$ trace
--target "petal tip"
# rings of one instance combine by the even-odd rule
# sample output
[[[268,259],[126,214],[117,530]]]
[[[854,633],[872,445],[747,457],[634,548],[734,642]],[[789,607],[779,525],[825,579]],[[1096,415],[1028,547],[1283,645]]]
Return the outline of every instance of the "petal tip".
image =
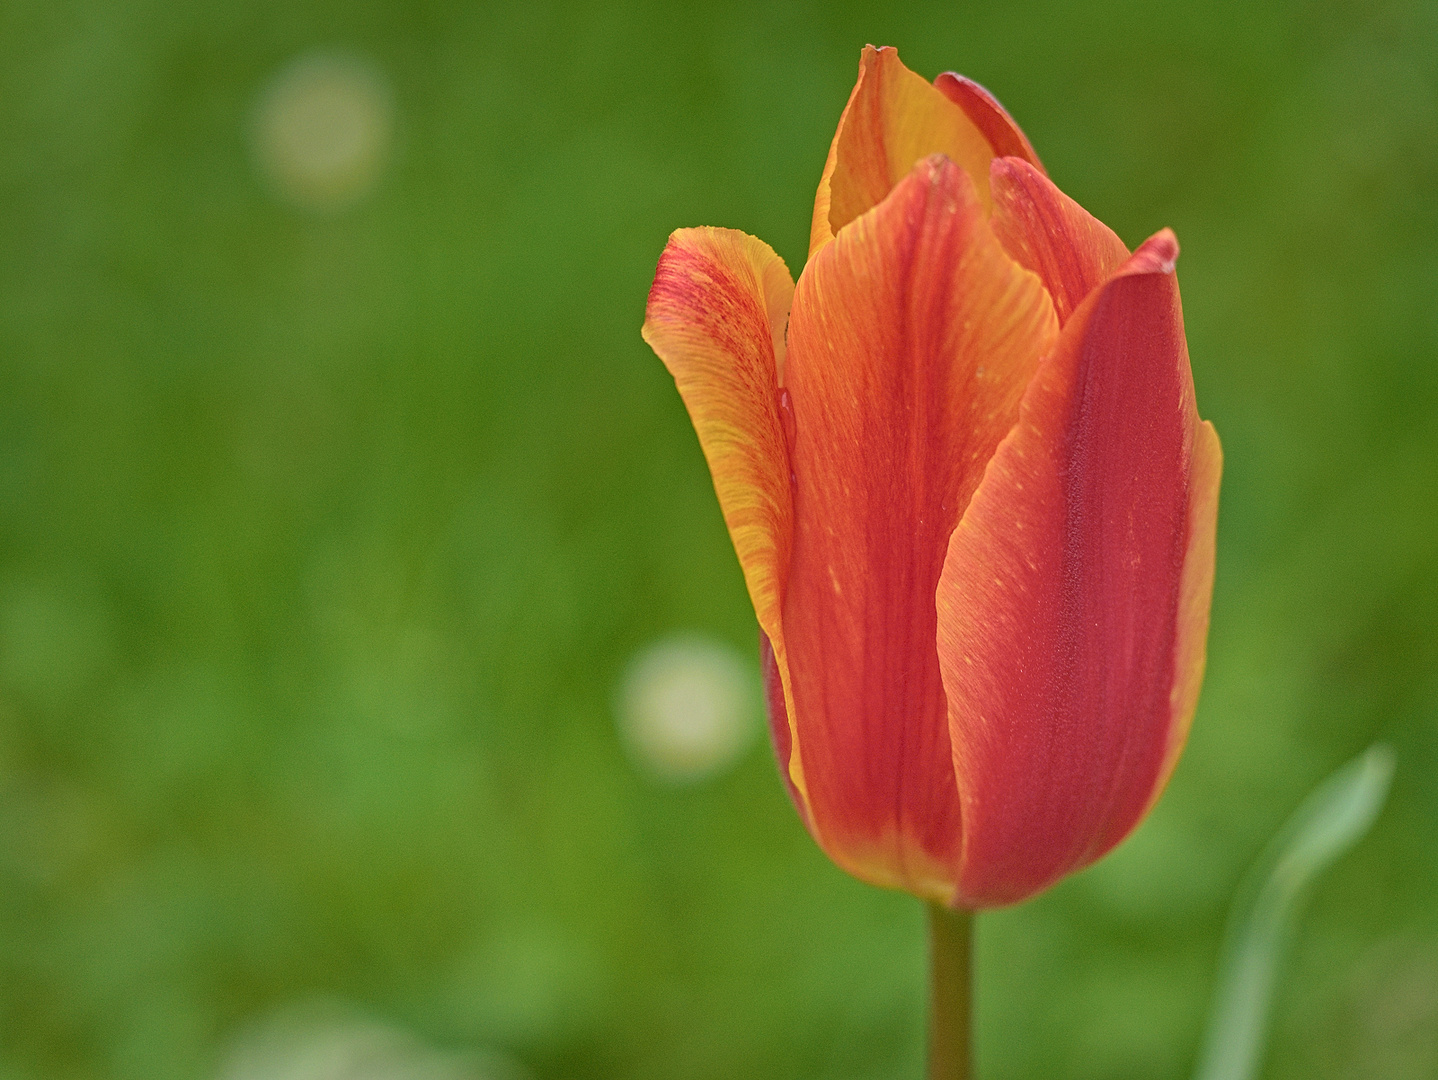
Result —
[[[885,45],[875,45],[870,43],[865,45],[861,51],[860,64],[860,73],[862,78],[863,72],[873,65],[886,62],[898,61],[897,49],[893,46]]]
[[[959,106],[968,118],[980,131],[998,157],[1012,156],[1026,161],[1043,174],[1044,170],[1036,152],[1021,128],[994,95],[977,81],[954,72],[944,72],[934,80],[934,86],[951,101]]]
[[[1021,156],[1013,155],[1001,155],[994,158],[990,164],[990,176],[995,180],[1002,178],[1008,180],[1023,179],[1033,175],[1045,175],[1034,164]]]
[[[1175,270],[1180,248],[1175,233],[1169,228],[1164,228],[1144,242],[1133,254],[1123,272],[1131,274],[1142,274],[1151,273],[1172,274]]]

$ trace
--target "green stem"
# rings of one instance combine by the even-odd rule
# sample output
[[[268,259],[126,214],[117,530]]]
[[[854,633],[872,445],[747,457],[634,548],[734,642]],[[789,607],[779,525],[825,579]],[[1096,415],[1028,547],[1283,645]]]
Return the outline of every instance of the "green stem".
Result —
[[[930,965],[930,999],[927,1080],[970,1080],[972,1055],[971,1040],[972,993],[972,939],[973,917],[971,912],[952,909],[940,904],[930,903],[928,909]]]

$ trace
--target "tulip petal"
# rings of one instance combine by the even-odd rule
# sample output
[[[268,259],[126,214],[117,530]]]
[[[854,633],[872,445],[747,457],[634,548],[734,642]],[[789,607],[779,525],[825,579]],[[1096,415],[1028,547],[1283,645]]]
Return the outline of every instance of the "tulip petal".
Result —
[[[793,752],[793,732],[789,717],[793,715],[786,702],[787,665],[782,676],[773,645],[767,634],[760,629],[760,649],[761,675],[771,736],[782,781],[804,824],[812,833],[814,829],[805,794],[794,780],[796,773],[802,782],[802,771]]]
[[[785,332],[794,286],[783,260],[760,240],[732,229],[700,228],[676,230],[663,252],[648,299],[643,335],[673,376],[697,432],[762,631],[770,645],[781,682],[788,683],[781,606],[792,535],[792,505],[788,456],[778,402],[779,382],[784,363]],[[802,769],[796,754],[789,767],[792,783],[803,793]]]
[[[1190,469],[1189,534],[1179,593],[1178,622],[1175,647],[1176,675],[1171,693],[1173,724],[1159,778],[1149,802],[1156,802],[1170,778],[1188,736],[1197,703],[1205,669],[1208,626],[1216,556],[1215,546],[1218,503],[1223,457],[1217,433],[1210,421],[1201,421],[1195,430]]]
[[[946,72],[937,77],[934,84],[947,98],[959,106],[984,135],[996,157],[1010,156],[1023,159],[1040,171],[1044,171],[1040,160],[1026,136],[1007,111],[987,89],[978,83],[954,72]]]
[[[1148,242],[1076,311],[1025,393],[1019,422],[999,447],[950,542],[938,590],[938,640],[962,810],[963,846],[956,902],[973,907],[996,906],[1025,898],[1104,854],[1136,825],[1165,779],[1196,695],[1212,568],[1212,535],[1219,465],[1216,438],[1198,421],[1173,265],[1178,246],[1167,229]]]
[[[1089,293],[1109,279],[1129,259],[1129,251],[1116,234],[1061,191],[1034,165],[1014,157],[996,158],[991,165],[991,189],[994,202],[993,229],[1013,259],[1041,276],[1052,297],[1061,323],[1065,323]]]
[[[860,74],[835,133],[816,197],[811,236],[810,258],[850,222],[880,203],[921,158],[941,152],[969,172],[985,210],[989,205],[989,163],[995,153],[980,128],[936,87],[903,65],[895,48],[866,46],[861,56]]]
[[[935,648],[935,593],[948,539],[995,448],[1013,425],[1024,390],[1059,330],[1052,306],[1038,279],[1012,261],[995,238],[968,173],[937,154],[920,162],[877,208],[858,218],[808,263],[794,296],[785,379],[795,421],[790,458],[795,477],[794,538],[783,613],[790,674],[790,717],[796,753],[802,747],[812,832],[834,861],[867,881],[946,901],[951,897],[961,834],[944,693]]]

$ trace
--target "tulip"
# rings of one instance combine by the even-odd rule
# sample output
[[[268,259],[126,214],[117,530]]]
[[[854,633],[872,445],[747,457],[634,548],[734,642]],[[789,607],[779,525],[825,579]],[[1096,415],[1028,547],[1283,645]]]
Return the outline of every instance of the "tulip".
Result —
[[[1026,137],[987,90],[953,73],[929,83],[903,66],[893,48],[869,49],[833,140],[816,197],[808,259],[796,287],[783,261],[759,239],[723,228],[679,229],[667,242],[649,298],[643,334],[672,374],[698,434],[757,616],[773,738],[787,788],[809,832],[834,862],[863,880],[963,910],[1001,906],[1025,899],[1100,858],[1138,825],[1165,786],[1186,738],[1203,674],[1222,451],[1212,425],[1198,419],[1174,267],[1179,245],[1166,228],[1132,251],[1050,181]]]

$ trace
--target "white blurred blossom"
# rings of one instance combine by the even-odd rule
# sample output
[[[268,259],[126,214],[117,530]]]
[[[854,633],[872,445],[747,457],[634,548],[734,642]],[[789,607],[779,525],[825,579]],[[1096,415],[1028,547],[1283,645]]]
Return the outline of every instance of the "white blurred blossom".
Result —
[[[303,208],[325,212],[344,210],[373,189],[389,156],[394,124],[393,98],[387,78],[375,65],[357,55],[321,50],[301,55],[276,73],[260,94],[254,115],[253,148],[258,166],[279,195]]]
[[[629,663],[617,698],[618,726],[633,759],[646,771],[661,780],[678,783],[700,780],[731,766],[749,746],[758,726],[760,691],[753,668],[731,646],[700,636],[677,636],[654,643],[639,652]]]
[[[494,1053],[447,1053],[434,1049],[402,1029],[360,1015],[338,1005],[320,1002],[293,1005],[264,1016],[249,1026],[232,1043],[219,1068],[218,1080],[527,1080],[528,1073],[512,1059]]]

